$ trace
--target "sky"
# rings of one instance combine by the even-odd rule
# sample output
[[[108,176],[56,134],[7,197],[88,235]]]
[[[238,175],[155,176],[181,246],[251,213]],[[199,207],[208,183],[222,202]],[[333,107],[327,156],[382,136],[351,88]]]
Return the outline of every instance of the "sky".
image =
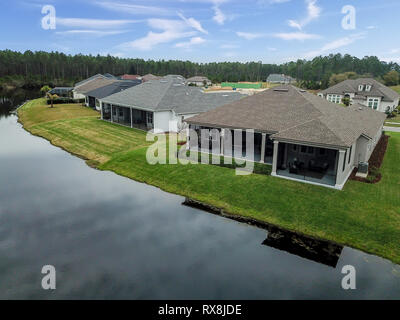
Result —
[[[400,63],[399,0],[191,0],[43,0],[1,0],[0,25],[0,49],[43,51],[56,51],[72,54],[110,55],[129,58],[190,60],[196,62],[247,61],[261,61],[265,63],[280,63],[300,59],[311,59],[316,56],[334,53],[350,54],[361,58],[374,55],[385,61],[392,61]]]

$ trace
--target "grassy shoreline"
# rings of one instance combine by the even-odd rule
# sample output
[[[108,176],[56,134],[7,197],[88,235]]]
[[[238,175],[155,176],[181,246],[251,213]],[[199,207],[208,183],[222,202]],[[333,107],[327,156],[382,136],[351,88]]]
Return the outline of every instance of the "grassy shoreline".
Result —
[[[126,177],[158,187],[165,191],[191,198],[221,208],[229,214],[275,225],[289,230],[352,247],[390,259],[394,262],[400,263],[400,177],[398,166],[400,156],[400,134],[390,133],[389,149],[382,168],[383,178],[379,184],[373,185],[351,181],[347,183],[343,192],[281,179],[265,175],[236,176],[234,170],[223,167],[199,164],[193,165],[151,165],[146,162],[145,155],[150,142],[146,142],[144,132],[104,122],[98,120],[98,112],[76,105],[58,105],[53,109],[46,107],[41,99],[30,102],[18,111],[20,121],[26,130],[48,140],[53,144],[86,160],[88,164],[101,170],[109,170]]]

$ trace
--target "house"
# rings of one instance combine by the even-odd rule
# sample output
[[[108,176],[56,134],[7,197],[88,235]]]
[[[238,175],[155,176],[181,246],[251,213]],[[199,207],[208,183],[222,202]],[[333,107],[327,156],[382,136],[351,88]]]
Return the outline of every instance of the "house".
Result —
[[[55,95],[54,94],[60,97],[64,97],[69,98],[73,96],[73,87],[55,87],[48,92],[53,95]]]
[[[140,75],[135,75],[125,74],[123,75],[122,75],[118,78],[121,80],[137,80],[139,79],[140,81],[141,77]]]
[[[101,79],[107,79],[107,77],[101,74],[97,74],[95,75],[90,77],[75,84],[73,91],[73,98],[76,99],[84,99],[85,97],[84,95],[78,92],[80,87],[89,83],[96,80]]]
[[[374,149],[381,137],[385,115],[359,104],[355,104],[349,108],[345,108],[290,85],[284,85],[225,105],[185,120],[189,127],[198,132],[202,129],[216,129],[220,133],[221,139],[216,138],[215,134],[210,134],[209,140],[201,141],[188,137],[190,149],[198,150],[238,158],[246,158],[258,162],[272,164],[272,175],[278,177],[341,189],[354,169],[361,164],[367,163]],[[254,129],[254,155],[240,148],[246,144],[246,129]],[[209,147],[212,141],[220,144],[220,148]],[[231,150],[228,145],[234,146]]]
[[[104,77],[101,77],[94,79],[74,88],[74,95],[78,95],[84,98],[86,106],[89,106],[90,101],[89,100],[88,93],[96,89],[109,85],[118,81],[120,80],[116,80],[110,79]]]
[[[342,103],[343,98],[348,97],[351,104],[356,104],[358,103],[381,112],[393,111],[399,104],[400,95],[390,88],[371,78],[362,78],[354,80],[346,80],[335,85],[319,93],[319,96],[324,98],[331,102],[339,104]]]
[[[207,77],[201,76],[196,76],[189,78],[186,80],[186,84],[200,87],[207,86],[211,86],[212,84],[211,79],[210,81]]]
[[[169,75],[159,80],[151,80],[120,92],[101,99],[101,109],[102,119],[108,121],[145,130],[152,130],[155,132],[167,132],[171,131],[178,132],[182,130],[184,125],[183,120],[195,115],[211,110],[217,107],[240,99],[243,95],[239,93],[206,93],[200,88],[186,86],[184,77],[174,75]]]
[[[161,77],[151,74],[147,74],[142,77],[142,82],[146,82],[152,80],[160,80],[161,78]]]
[[[87,106],[88,106],[99,111],[101,110],[101,103],[100,99],[102,99],[113,94],[120,92],[142,83],[141,80],[133,80],[131,81],[127,80],[122,81],[117,81],[110,84],[106,85],[85,93],[87,97]]]
[[[289,76],[282,74],[270,74],[267,79],[268,84],[269,83],[276,84],[291,84],[296,82],[296,80],[290,76]]]

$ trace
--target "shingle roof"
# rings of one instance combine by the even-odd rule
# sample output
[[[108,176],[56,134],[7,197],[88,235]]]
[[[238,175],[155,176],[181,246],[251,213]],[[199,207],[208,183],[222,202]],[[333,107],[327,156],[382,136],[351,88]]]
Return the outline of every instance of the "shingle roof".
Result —
[[[118,81],[118,80],[111,79],[105,78],[98,78],[79,86],[80,87],[74,89],[78,93],[85,94],[91,91],[108,85]]]
[[[123,81],[118,81],[102,87],[96,89],[88,92],[85,94],[88,96],[94,97],[97,99],[101,99],[111,95],[122,91],[130,88],[137,85],[141,84],[141,80],[127,80]]]
[[[147,74],[142,77],[142,81],[145,82],[152,80],[157,80],[161,79],[161,77],[151,74]]]
[[[301,142],[307,142],[338,147],[349,147],[362,135],[374,137],[385,121],[385,115],[366,107],[357,104],[346,108],[289,85],[284,85],[217,108],[211,111],[186,119],[188,123],[215,127],[245,129],[251,129],[272,134],[272,138],[278,140],[291,140]]]
[[[346,93],[355,93],[356,95],[355,99],[364,99],[368,96],[377,97],[382,97],[384,101],[394,101],[399,99],[400,95],[396,92],[388,87],[382,84],[374,79],[370,78],[361,78],[353,80],[351,79],[343,81],[321,92],[325,95],[328,94],[339,94],[343,95]],[[359,85],[371,85],[371,91],[358,91]]]
[[[239,93],[204,93],[201,89],[187,86],[184,84],[185,79],[180,76],[170,75],[158,80],[152,80],[102,99],[103,102],[122,106],[139,108],[151,111],[161,111],[172,110],[178,114],[187,114],[204,112],[233,101],[239,100],[243,95]]]
[[[96,74],[96,75],[90,77],[75,84],[75,88],[76,88],[94,80],[100,78],[105,79],[103,78],[107,78],[106,77],[100,74]]]
[[[187,82],[201,82],[205,81],[210,82],[210,81],[207,77],[201,76],[195,76],[190,78],[189,79],[188,77]]]

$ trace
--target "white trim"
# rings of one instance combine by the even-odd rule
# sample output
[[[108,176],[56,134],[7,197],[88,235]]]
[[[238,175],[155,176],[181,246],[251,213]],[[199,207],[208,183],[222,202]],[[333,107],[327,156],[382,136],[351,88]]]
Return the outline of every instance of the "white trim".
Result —
[[[314,185],[338,190],[342,190],[343,186],[341,186],[341,187],[337,185],[333,186],[319,183],[309,181],[300,179],[293,178],[276,174],[275,173],[271,173],[271,176],[284,179],[293,181],[298,182]]]

